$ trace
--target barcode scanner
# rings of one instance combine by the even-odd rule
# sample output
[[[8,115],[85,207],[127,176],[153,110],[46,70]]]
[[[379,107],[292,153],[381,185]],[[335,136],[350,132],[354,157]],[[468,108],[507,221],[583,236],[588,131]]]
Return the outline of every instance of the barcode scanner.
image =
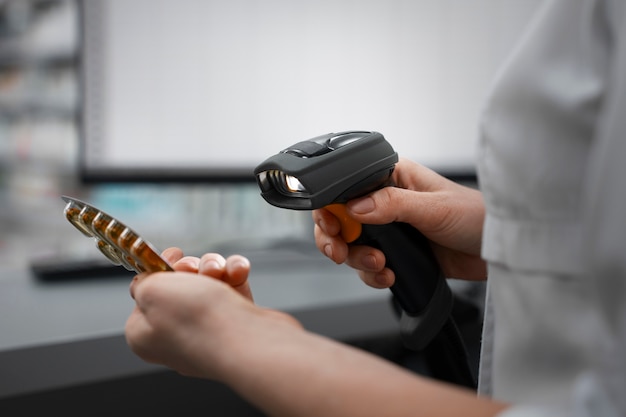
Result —
[[[442,354],[447,364],[437,364],[441,379],[475,388],[475,381],[467,363],[467,356],[459,333],[451,317],[453,295],[426,238],[414,227],[406,223],[396,222],[382,225],[360,224],[349,216],[345,207],[346,202],[387,186],[393,186],[392,175],[399,156],[381,133],[373,131],[346,131],[337,133],[330,133],[297,143],[268,158],[253,170],[263,198],[276,207],[299,210],[327,209],[337,216],[342,226],[342,237],[351,245],[367,245],[381,250],[385,254],[386,264],[395,274],[395,282],[390,289],[400,310],[400,331],[405,345],[414,350],[435,353],[440,363]]]

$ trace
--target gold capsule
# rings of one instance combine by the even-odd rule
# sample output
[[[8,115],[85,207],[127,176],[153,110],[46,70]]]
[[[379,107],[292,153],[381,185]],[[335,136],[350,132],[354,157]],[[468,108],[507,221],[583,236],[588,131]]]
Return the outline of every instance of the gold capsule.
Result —
[[[125,227],[116,242],[121,251],[132,256],[131,249],[134,243],[138,238],[137,234],[127,227]]]
[[[103,234],[106,241],[116,248],[119,257],[122,265],[129,271],[137,271],[136,264],[132,257],[127,253],[122,252],[117,243],[120,235],[127,227],[115,219],[111,218],[106,227]]]
[[[126,227],[125,228],[120,235],[117,241],[119,249],[128,255],[129,261],[133,266],[133,267],[138,273],[150,271],[143,265],[143,259],[134,255],[132,251],[133,246],[138,239],[140,239],[138,235],[133,231]]]
[[[92,222],[98,213],[98,210],[90,206],[85,205],[82,209],[79,214],[79,219],[81,224],[90,232],[91,236],[94,236],[95,234],[93,227]]]
[[[107,227],[112,220],[110,216],[100,211],[98,211],[96,215],[92,221],[92,229],[97,237],[103,240],[107,241],[107,243],[112,244],[111,242],[108,242],[105,231]]]
[[[87,237],[91,237],[92,233],[90,229],[83,225],[80,218],[80,213],[82,209],[82,206],[79,206],[76,202],[70,201],[66,206],[64,212],[67,219],[76,228]]]
[[[117,246],[117,243],[121,234],[127,227],[118,221],[113,219],[107,226],[104,233],[108,240]]]
[[[172,269],[169,264],[162,259],[155,251],[153,247],[147,242],[140,238],[133,244],[132,253],[135,259],[140,259],[145,270],[152,272],[161,271],[171,271]]]
[[[120,258],[116,252],[115,248],[106,242],[100,239],[96,239],[96,244],[99,250],[115,265],[121,265],[122,263]]]
[[[145,270],[140,267],[130,255],[124,255],[123,260],[124,261],[123,265],[127,270],[134,271],[138,273],[146,272]]]

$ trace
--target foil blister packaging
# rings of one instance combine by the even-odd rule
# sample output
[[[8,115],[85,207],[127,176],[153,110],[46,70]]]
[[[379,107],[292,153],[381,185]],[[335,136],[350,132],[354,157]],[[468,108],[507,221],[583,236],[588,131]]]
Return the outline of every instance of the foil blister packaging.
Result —
[[[158,253],[152,245],[120,221],[106,213],[80,200],[66,196],[61,197],[67,203],[64,210],[67,220],[77,229],[86,236],[94,239],[97,247],[113,264],[122,266],[130,271],[140,273],[147,272],[170,271],[174,269]]]

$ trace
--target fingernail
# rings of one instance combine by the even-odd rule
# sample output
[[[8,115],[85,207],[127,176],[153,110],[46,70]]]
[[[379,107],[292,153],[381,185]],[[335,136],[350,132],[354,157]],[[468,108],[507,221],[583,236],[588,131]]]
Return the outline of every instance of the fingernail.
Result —
[[[371,255],[367,255],[362,258],[362,262],[365,267],[370,270],[377,270],[377,264],[375,256]]]
[[[347,205],[349,209],[355,213],[360,214],[365,214],[370,212],[375,209],[375,205],[374,200],[370,197],[366,197],[361,199],[351,201]]]
[[[374,278],[376,283],[380,286],[383,287],[388,287],[389,285],[389,281],[387,275],[382,273],[378,273],[380,274],[376,274]]]
[[[248,268],[250,265],[250,264],[249,260],[239,259],[234,263],[234,267],[238,269],[244,268]]]
[[[197,258],[191,258],[185,261],[188,262],[189,266],[196,270],[199,269],[200,265],[200,260]]]
[[[204,262],[204,269],[207,270],[221,270],[223,266],[217,261],[215,260],[209,260]]]
[[[329,244],[328,244],[324,246],[324,252],[327,257],[332,259],[332,253],[333,255],[332,246]]]

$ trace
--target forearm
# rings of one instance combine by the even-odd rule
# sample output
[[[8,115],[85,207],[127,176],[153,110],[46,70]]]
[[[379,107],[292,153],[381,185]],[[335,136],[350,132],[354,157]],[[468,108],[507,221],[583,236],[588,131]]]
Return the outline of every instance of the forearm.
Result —
[[[235,367],[230,368],[225,381],[246,399],[272,416],[379,416],[493,416],[503,409],[504,405],[477,397],[475,393],[420,377],[375,356],[325,338],[300,330],[278,344],[271,343],[260,346],[248,346],[251,354],[241,353]]]
[[[133,281],[130,292],[137,304],[126,324],[126,338],[132,350],[146,361],[165,365],[185,375],[219,380],[230,386],[243,397],[271,416],[374,416],[493,416],[505,406],[478,397],[473,393],[422,378],[370,354],[304,330],[294,318],[283,313],[258,307],[223,282],[191,273],[156,273],[149,277]]]

